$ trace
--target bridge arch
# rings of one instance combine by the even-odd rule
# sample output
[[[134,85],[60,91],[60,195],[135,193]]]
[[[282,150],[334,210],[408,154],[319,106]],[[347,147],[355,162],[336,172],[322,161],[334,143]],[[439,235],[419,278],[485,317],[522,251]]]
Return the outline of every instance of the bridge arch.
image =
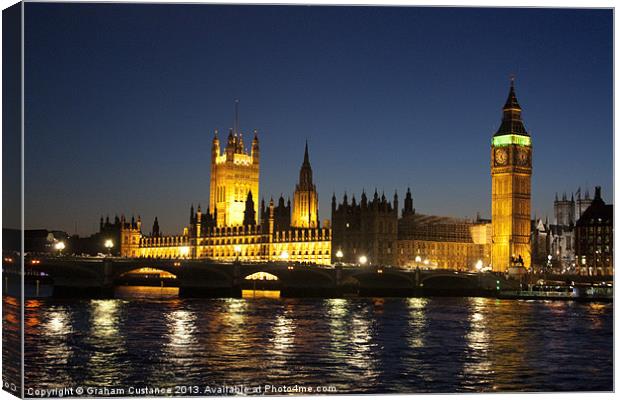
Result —
[[[415,279],[414,277],[399,271],[395,271],[388,269],[378,269],[376,270],[370,270],[358,271],[343,275],[341,282],[350,284],[356,282],[358,282],[360,286],[381,286],[392,287],[409,288],[413,287],[415,283]]]
[[[150,275],[161,275],[162,272],[168,275],[167,277],[176,279],[177,277],[178,271],[174,271],[174,272],[158,268],[148,267],[139,267],[134,269],[124,272],[118,275],[119,279],[120,278],[126,277],[131,274]]]
[[[113,265],[110,278],[115,279],[123,277],[130,273],[135,272],[142,270],[145,272],[148,270],[157,271],[161,272],[165,272],[178,278],[182,274],[181,269],[183,268],[179,266],[157,265],[128,264],[122,265]]]
[[[424,277],[421,280],[422,286],[428,289],[438,288],[447,289],[475,289],[477,286],[477,281],[474,277],[464,274],[453,274],[444,273],[440,274],[435,274]]]
[[[276,277],[284,285],[296,285],[307,283],[319,284],[325,286],[334,284],[334,277],[327,271],[316,268],[305,266],[282,264],[283,265],[271,264],[264,264],[266,265],[244,266],[240,272],[240,278],[244,280],[249,276],[258,273],[268,274]]]
[[[100,268],[96,265],[69,263],[56,263],[44,262],[37,265],[31,269],[39,272],[43,272],[53,279],[55,285],[71,284],[77,282],[84,286],[99,286],[102,281],[102,276]],[[30,269],[30,265],[25,268]]]
[[[265,280],[270,281],[279,280],[278,276],[275,275],[267,272],[261,271],[259,271],[246,276],[245,276],[244,280]]]

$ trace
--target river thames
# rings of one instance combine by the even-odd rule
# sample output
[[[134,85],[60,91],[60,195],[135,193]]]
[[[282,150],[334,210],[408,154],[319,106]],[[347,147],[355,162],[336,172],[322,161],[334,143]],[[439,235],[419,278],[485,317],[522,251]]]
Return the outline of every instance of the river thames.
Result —
[[[135,388],[185,388],[173,394],[208,394],[213,388],[238,385],[245,387],[309,387],[335,393],[497,392],[520,391],[613,391],[613,304],[552,301],[522,301],[481,298],[388,298],[310,299],[259,298],[225,299],[181,299],[172,297],[99,300],[27,300],[25,312],[25,362],[27,391],[65,387],[103,390]]]

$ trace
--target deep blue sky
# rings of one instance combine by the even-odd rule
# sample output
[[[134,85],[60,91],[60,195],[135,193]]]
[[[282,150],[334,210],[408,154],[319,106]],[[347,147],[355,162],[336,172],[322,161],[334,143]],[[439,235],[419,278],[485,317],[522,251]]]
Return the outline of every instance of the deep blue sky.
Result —
[[[148,232],[156,214],[165,233],[178,233],[187,223],[190,203],[208,205],[210,145],[215,127],[225,134],[233,119],[233,99],[240,98],[240,126],[246,133],[258,128],[261,145],[261,196],[292,195],[302,160],[304,141],[308,139],[315,182],[319,190],[321,219],[329,218],[331,195],[385,190],[390,199],[397,188],[401,200],[410,185],[418,212],[457,216],[490,215],[490,139],[499,124],[511,73],[516,74],[517,95],[534,145],[533,214],[552,217],[553,193],[602,184],[604,199],[612,201],[613,132],[612,127],[612,11],[604,10],[399,8],[176,5],[26,4],[26,109],[26,224],[28,228],[44,227],[88,234],[96,229],[100,214],[141,214]]]

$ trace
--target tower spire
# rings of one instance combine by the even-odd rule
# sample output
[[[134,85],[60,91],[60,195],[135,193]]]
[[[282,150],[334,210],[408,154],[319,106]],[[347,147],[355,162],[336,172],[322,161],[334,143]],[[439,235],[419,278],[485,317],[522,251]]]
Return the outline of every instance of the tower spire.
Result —
[[[511,78],[510,87],[508,97],[503,107],[503,115],[501,124],[494,136],[513,135],[529,136],[529,134],[526,130],[522,121],[521,116],[522,109],[518,102],[515,91],[514,82],[514,74]]]
[[[238,134],[239,130],[239,99],[235,99],[234,104],[235,111],[234,128],[234,134]]]
[[[306,138],[305,145],[304,159],[303,163],[304,165],[308,164],[309,165],[308,145],[307,139]]]

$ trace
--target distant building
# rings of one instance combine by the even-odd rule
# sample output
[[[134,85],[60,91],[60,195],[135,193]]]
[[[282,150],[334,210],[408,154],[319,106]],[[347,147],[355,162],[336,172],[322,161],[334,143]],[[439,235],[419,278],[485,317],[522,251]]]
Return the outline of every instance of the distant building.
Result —
[[[467,270],[474,269],[479,260],[483,266],[489,266],[491,259],[491,244],[492,226],[489,221],[475,221],[446,217],[413,213],[403,210],[403,216],[399,221],[397,265],[402,266]]]
[[[575,254],[578,272],[583,275],[613,275],[614,271],[613,266],[613,205],[604,202],[601,196],[601,188],[597,186],[595,189],[595,195],[590,205],[582,214],[576,224],[575,237]]]
[[[376,265],[393,265],[405,267],[464,269],[473,269],[480,259],[484,266],[490,264],[491,237],[492,233],[490,221],[480,220],[474,221],[420,214],[415,211],[410,189],[407,189],[401,219],[398,218],[398,195],[394,195],[393,202],[388,202],[385,195],[380,196],[376,192],[370,202],[363,191],[359,204],[353,195],[350,204],[346,193],[341,203],[337,205],[335,195],[332,200],[333,260],[348,263],[359,263],[362,256],[366,256],[369,263]],[[336,258],[337,251],[342,251],[342,260]]]
[[[54,253],[57,251],[54,244],[61,242],[65,243],[69,235],[64,231],[40,229],[35,229],[31,230],[24,230],[24,249],[26,253]]]
[[[550,223],[546,220],[543,224],[541,219],[537,221],[533,231],[533,236],[532,249],[533,257],[532,264],[539,268],[551,268],[552,271],[558,273],[570,273],[574,268],[574,242],[575,224],[576,204],[573,193],[570,198],[564,193],[561,198],[556,194],[553,207],[554,209],[554,222]]]
[[[358,204],[354,196],[349,204],[347,193],[344,194],[342,203],[337,204],[335,194],[332,198],[332,248],[334,253],[331,258],[333,262],[341,261],[347,263],[359,263],[362,256],[366,257],[368,263],[375,265],[396,265],[396,245],[398,230],[398,196],[394,195],[393,203],[389,202],[383,193],[380,198],[376,190],[373,199],[369,201],[364,191]],[[338,251],[342,252],[342,259],[337,258]]]
[[[565,192],[561,197],[556,193],[553,206],[554,212],[553,224],[546,220],[538,219],[532,222],[532,265],[538,268],[546,268],[558,273],[577,273],[577,265],[575,257],[576,243],[576,221],[593,202],[587,189],[583,198],[580,187],[575,194],[568,196]]]
[[[532,262],[532,266],[536,269],[544,268],[547,264],[550,251],[550,244],[551,238],[548,220],[543,221],[543,220],[539,218],[531,221],[532,232],[531,235]]]
[[[590,205],[592,203],[592,199],[590,198],[590,194],[587,188],[584,195],[582,199],[581,187],[580,189],[579,187],[576,193],[575,212],[575,221],[579,219],[583,213]]]

